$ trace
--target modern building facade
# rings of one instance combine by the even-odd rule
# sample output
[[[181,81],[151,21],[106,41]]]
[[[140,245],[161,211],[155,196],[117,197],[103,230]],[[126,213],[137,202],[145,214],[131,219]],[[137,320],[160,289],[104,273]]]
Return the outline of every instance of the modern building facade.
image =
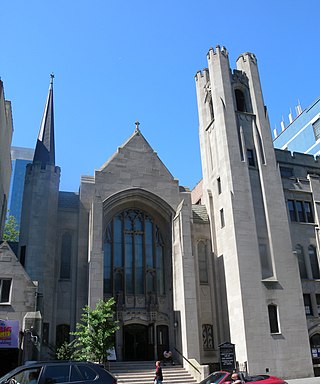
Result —
[[[34,149],[29,148],[17,147],[12,146],[11,149],[12,171],[10,186],[8,208],[9,206],[9,214],[15,217],[16,223],[20,226],[20,218],[21,214],[24,184],[25,175],[26,171],[26,167],[28,163],[32,162],[34,153]]]
[[[2,238],[3,230],[5,221],[7,214],[8,195],[9,191],[11,172],[11,166],[10,149],[13,131],[12,116],[11,105],[10,101],[5,100],[3,83],[0,79],[0,241]]]
[[[90,176],[82,176],[79,192],[59,192],[60,168],[55,164],[53,97],[52,80],[32,163],[27,166],[22,209],[19,248],[19,261],[29,277],[25,284],[35,284],[37,300],[35,311],[28,314],[28,330],[34,318],[33,331],[39,342],[31,352],[45,358],[51,345],[59,345],[68,339],[86,303],[94,307],[98,300],[116,297],[116,314],[120,327],[114,338],[117,359],[122,361],[161,359],[166,348],[174,351],[175,357],[190,369],[187,359],[205,375],[207,364],[220,365],[219,345],[226,342],[234,344],[238,368],[247,368],[251,374],[268,373],[288,378],[307,377],[317,373],[320,320],[317,300],[320,296],[318,227],[319,221],[320,165],[309,155],[292,155],[288,151],[274,150],[267,112],[263,99],[256,58],[251,52],[239,56],[236,69],[231,71],[227,50],[218,46],[208,52],[208,68],[198,72],[195,77],[199,117],[199,131],[203,178],[192,192],[175,179],[143,136],[138,124],[126,142]],[[296,180],[283,174],[283,167],[291,167]],[[15,290],[15,277],[13,273],[11,293]],[[12,295],[8,305],[14,306]],[[4,310],[0,305],[0,318]]]
[[[320,154],[320,96],[315,101],[304,110],[302,112],[299,107],[297,117],[293,120],[290,113],[290,122],[288,126],[285,126],[282,122],[282,131],[279,133],[275,132],[274,145],[276,148],[289,150],[293,152],[300,152],[317,156]]]

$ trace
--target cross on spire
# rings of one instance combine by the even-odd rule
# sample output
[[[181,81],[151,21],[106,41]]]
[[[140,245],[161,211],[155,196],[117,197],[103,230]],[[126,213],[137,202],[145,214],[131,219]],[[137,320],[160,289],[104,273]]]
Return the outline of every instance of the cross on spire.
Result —
[[[136,127],[136,131],[139,132],[140,131],[139,128],[140,122],[138,121],[135,122]]]

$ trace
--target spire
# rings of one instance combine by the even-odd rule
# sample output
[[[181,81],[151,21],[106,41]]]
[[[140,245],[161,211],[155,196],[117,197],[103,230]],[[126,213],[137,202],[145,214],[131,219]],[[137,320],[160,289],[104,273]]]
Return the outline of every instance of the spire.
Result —
[[[55,75],[51,74],[51,79],[47,99],[43,115],[39,133],[36,146],[33,162],[41,162],[43,166],[49,164],[51,165],[55,165],[55,157],[54,134],[54,121],[53,98],[53,79]]]

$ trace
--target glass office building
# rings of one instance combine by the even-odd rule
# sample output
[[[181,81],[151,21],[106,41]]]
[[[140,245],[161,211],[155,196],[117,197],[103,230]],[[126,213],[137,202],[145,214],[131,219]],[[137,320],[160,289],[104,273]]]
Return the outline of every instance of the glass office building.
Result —
[[[9,214],[15,217],[16,221],[20,226],[20,220],[22,204],[26,166],[28,163],[32,162],[34,151],[33,149],[20,147],[11,147],[12,168],[12,172],[10,185],[9,200],[8,204]]]

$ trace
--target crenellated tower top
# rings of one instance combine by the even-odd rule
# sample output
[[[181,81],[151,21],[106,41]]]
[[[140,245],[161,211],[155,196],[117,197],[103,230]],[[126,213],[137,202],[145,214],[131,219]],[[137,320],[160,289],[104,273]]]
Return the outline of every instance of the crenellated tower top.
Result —
[[[216,49],[215,49],[211,47],[208,52],[207,56],[208,60],[213,56],[211,55],[218,55],[220,54],[228,58],[228,51],[225,46],[216,45]]]
[[[255,55],[255,54],[249,52],[245,52],[245,53],[240,54],[236,61],[237,62],[241,60],[245,62],[245,61],[249,60],[253,63],[257,65],[257,59]]]

